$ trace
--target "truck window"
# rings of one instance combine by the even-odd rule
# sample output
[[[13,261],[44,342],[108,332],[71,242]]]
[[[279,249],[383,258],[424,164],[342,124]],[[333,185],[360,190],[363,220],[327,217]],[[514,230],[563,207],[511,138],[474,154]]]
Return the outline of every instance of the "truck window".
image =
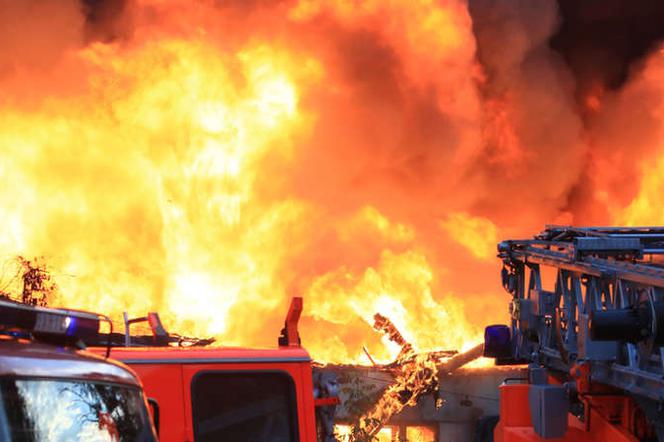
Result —
[[[130,386],[80,381],[34,379],[0,378],[0,420],[6,428],[2,431],[11,442],[83,441],[155,442],[141,390]]]
[[[195,442],[230,441],[265,442],[295,442],[297,438],[297,420],[294,383],[291,377],[285,373],[271,372],[203,372],[195,376],[192,382],[192,407],[195,438]]]

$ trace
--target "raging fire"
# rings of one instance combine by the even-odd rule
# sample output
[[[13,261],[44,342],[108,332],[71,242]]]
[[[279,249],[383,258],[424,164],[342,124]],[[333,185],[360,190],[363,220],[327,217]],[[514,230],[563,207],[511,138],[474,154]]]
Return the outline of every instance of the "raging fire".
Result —
[[[223,345],[273,345],[288,298],[302,294],[306,304],[301,333],[305,347],[320,361],[369,363],[362,348],[382,362],[394,360],[400,348],[372,331],[374,313],[389,317],[418,350],[468,349],[481,340],[482,326],[507,319],[493,248],[499,237],[537,230],[544,222],[663,222],[655,216],[644,216],[661,184],[646,162],[657,157],[662,138],[653,128],[632,169],[645,177],[624,186],[624,178],[605,167],[607,158],[625,162],[624,136],[610,135],[645,89],[659,96],[661,55],[657,52],[625,91],[604,91],[577,111],[560,65],[522,62],[544,37],[538,34],[502,46],[499,60],[486,51],[492,36],[482,25],[482,1],[472,17],[464,0],[227,2],[132,0],[115,9],[106,2],[46,1],[4,2],[0,41],[7,50],[0,55],[0,212],[1,293],[20,293],[20,257],[40,257],[54,277],[50,303],[100,311],[119,319],[124,310],[134,317],[159,310],[167,329],[183,334],[217,337]],[[599,177],[587,195],[599,209],[589,211],[574,189],[589,176]],[[553,30],[555,8],[542,8],[540,33]],[[657,116],[661,106],[650,102],[638,106]],[[497,38],[509,38],[512,25],[508,22]],[[545,89],[533,82],[534,77],[551,81]]]

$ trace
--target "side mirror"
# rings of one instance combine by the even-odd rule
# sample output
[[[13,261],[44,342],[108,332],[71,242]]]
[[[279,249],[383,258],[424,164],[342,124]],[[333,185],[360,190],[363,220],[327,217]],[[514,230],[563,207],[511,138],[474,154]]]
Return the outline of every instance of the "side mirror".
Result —
[[[159,405],[156,399],[152,398],[147,398],[148,405],[150,406],[150,409],[154,426],[158,437],[159,435],[160,413]]]

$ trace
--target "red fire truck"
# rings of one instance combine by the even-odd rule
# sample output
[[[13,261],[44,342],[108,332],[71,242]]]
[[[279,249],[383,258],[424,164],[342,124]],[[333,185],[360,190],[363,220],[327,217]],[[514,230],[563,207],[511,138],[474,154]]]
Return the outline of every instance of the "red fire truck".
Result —
[[[153,313],[144,318],[126,320],[125,345],[111,348],[111,356],[132,367],[138,374],[158,416],[158,433],[162,442],[250,441],[261,442],[285,442],[333,440],[332,409],[337,402],[334,378],[314,380],[310,355],[301,347],[297,327],[302,307],[302,298],[293,298],[279,341],[279,347],[272,349],[254,349],[215,347],[154,346],[164,342],[165,333],[157,315]],[[153,345],[141,347],[139,342],[129,334],[129,325],[141,321],[148,321],[153,333]]]
[[[156,438],[140,382],[132,371],[120,363],[81,350],[80,341],[96,335],[102,316],[93,313],[29,306],[0,298],[0,440],[9,442],[30,441],[71,441],[110,440],[120,442],[155,442]]]

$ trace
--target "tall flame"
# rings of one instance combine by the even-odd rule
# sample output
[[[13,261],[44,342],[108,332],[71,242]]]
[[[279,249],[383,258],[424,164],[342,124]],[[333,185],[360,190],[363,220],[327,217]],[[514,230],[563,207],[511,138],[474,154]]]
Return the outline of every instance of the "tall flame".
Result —
[[[363,346],[378,360],[391,360],[399,351],[370,329],[375,312],[389,317],[418,350],[467,349],[480,340],[483,325],[506,320],[507,302],[499,286],[494,247],[499,237],[530,234],[546,222],[662,222],[661,215],[652,212],[662,160],[649,163],[662,139],[658,131],[659,101],[639,104],[653,116],[645,125],[652,147],[639,147],[638,160],[630,161],[623,137],[608,137],[616,122],[629,117],[634,102],[651,89],[660,100],[661,55],[657,54],[623,91],[591,90],[576,111],[568,73],[542,43],[554,31],[555,6],[506,15],[532,14],[541,27],[527,29],[510,20],[496,20],[497,11],[517,6],[501,1],[495,9],[478,0],[472,12],[464,0],[230,2],[137,0],[122,3],[45,0],[3,3],[0,64],[0,204],[1,292],[20,290],[12,265],[15,256],[43,257],[57,287],[52,303],[104,312],[118,319],[124,310],[132,316],[159,310],[167,328],[182,334],[213,335],[226,345],[273,345],[290,295],[304,295],[303,342],[316,359],[341,362],[366,362]],[[609,166],[615,160],[637,175],[625,191],[623,177]],[[593,186],[589,192],[576,191],[586,180]]]

